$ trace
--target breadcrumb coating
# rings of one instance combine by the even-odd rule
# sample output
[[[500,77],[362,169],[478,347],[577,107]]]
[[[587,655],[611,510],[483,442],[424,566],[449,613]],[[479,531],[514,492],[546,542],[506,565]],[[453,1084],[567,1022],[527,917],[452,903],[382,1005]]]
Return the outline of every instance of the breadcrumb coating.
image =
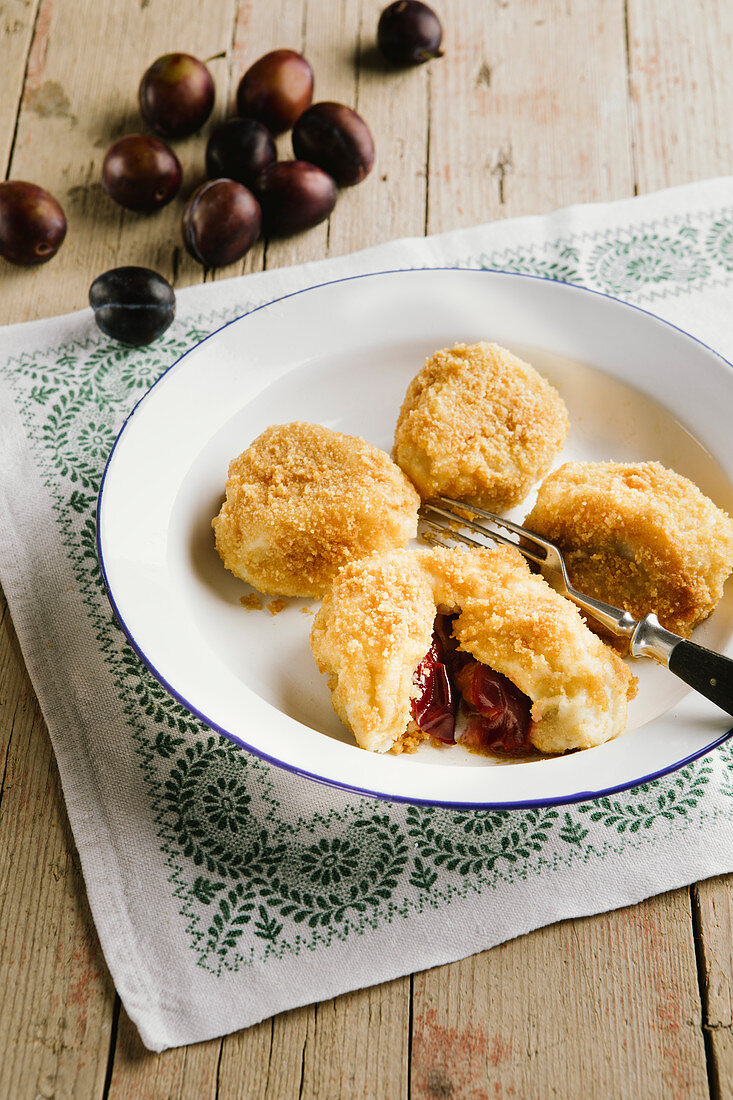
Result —
[[[636,619],[654,611],[664,627],[686,637],[696,624],[710,615],[723,595],[723,584],[733,568],[733,520],[687,479],[655,462],[633,464],[569,462],[548,476],[540,488],[537,502],[525,522],[526,527],[557,543],[564,554],[571,582],[581,591],[629,611]]]
[[[440,350],[431,355],[409,386],[398,418],[393,455],[397,464],[407,473],[425,500],[445,494],[498,512],[519,504],[534,483],[546,473],[565,442],[569,426],[567,410],[558,392],[531,366],[497,344],[485,342]]]
[[[453,628],[461,650],[506,676],[532,700],[532,744],[543,753],[558,753],[599,744],[618,734],[626,724],[627,702],[635,693],[636,680],[618,655],[587,629],[574,605],[556,594],[542,578],[531,574],[521,555],[508,547],[482,550],[450,549],[401,550],[351,563],[342,569],[315,618],[310,643],[320,671],[328,677],[334,708],[362,748],[383,753],[396,745],[404,747],[411,720],[410,702],[414,695],[413,672],[430,646],[436,612],[459,613]]]
[[[287,596],[322,597],[341,566],[354,559],[405,545],[416,533],[419,498],[412,485],[387,454],[361,438],[345,435],[315,424],[296,422],[268,427],[230,466],[224,505],[212,522],[216,538],[216,547],[226,568],[264,593]]]

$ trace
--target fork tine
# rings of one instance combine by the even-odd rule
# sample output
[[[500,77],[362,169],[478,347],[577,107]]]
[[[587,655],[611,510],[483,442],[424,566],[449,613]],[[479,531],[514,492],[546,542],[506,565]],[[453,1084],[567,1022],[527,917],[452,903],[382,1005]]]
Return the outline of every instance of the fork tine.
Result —
[[[562,552],[555,544],[512,522],[476,506],[460,502],[447,497],[438,497],[441,503],[448,505],[451,510],[432,504],[422,504],[418,513],[421,519],[441,535],[431,535],[439,545],[445,546],[445,537],[472,546],[483,546],[479,542],[452,528],[457,524],[493,540],[512,546],[526,558],[540,566],[544,576],[550,573],[555,591],[575,602],[585,613],[598,621],[617,635],[633,638],[640,624],[627,612],[580,592],[570,582]],[[515,533],[534,547],[546,553],[542,556],[496,531],[476,523],[460,515],[464,510]],[[443,524],[430,518],[426,513],[433,513],[449,523]]]
[[[458,541],[472,548],[485,548],[483,543],[460,532],[448,529],[445,525],[432,520],[425,516],[421,515],[422,520],[436,531],[441,533],[440,537],[436,538],[433,532],[429,533],[430,537],[438,544],[446,548],[451,548],[446,541],[445,535],[454,541]],[[492,537],[487,532],[487,537]]]
[[[450,544],[442,534],[438,534],[438,525],[432,525],[436,529],[429,531],[422,531],[420,537],[425,543],[447,549],[450,549]],[[444,527],[439,530],[445,531]]]
[[[432,512],[454,523],[458,523],[467,528],[490,539],[510,546],[516,549],[535,564],[541,565],[545,563],[545,558],[522,546],[498,531],[490,531],[478,524],[455,513],[431,504],[424,504],[419,511],[423,519],[437,528],[442,527],[425,515],[426,511]],[[442,529],[447,532],[449,536],[470,546],[483,546],[476,540],[471,540],[457,532],[443,526]],[[524,533],[522,529],[512,525],[519,532]]]
[[[480,517],[505,528],[545,549],[552,546],[546,539],[505,518],[485,510],[477,506],[454,500],[448,497],[440,496],[439,500],[455,508],[464,509]]]

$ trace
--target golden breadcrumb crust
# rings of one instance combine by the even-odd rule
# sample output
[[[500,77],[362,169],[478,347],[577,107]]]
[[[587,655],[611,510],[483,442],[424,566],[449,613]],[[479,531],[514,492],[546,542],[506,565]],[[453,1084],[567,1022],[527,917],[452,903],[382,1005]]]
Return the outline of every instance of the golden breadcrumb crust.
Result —
[[[227,569],[262,592],[274,595],[316,597],[323,595],[341,566],[355,558],[405,545],[416,533],[419,498],[412,485],[387,454],[361,438],[345,435],[315,424],[296,422],[268,427],[229,467],[225,501],[218,516],[212,522],[218,551]]]
[[[635,692],[635,679],[621,659],[586,628],[575,606],[555,593],[543,579],[531,574],[521,554],[509,548],[474,550],[436,548],[397,551],[351,563],[342,569],[315,618],[310,643],[320,671],[328,677],[334,708],[363,748],[381,753],[401,744],[410,724],[414,669],[430,647],[436,611],[459,612],[453,628],[461,649],[512,680],[532,701],[532,742],[541,752],[556,753],[603,743],[626,726],[627,701]]]
[[[523,499],[534,482],[545,475],[567,438],[569,422],[566,408],[560,395],[533,367],[498,345],[485,342],[439,350],[429,357],[408,388],[397,422],[393,455],[399,466],[408,474],[424,499],[445,495],[496,511],[512,507]]]
[[[525,522],[526,527],[557,543],[563,551],[571,581],[580,591],[628,610],[636,619],[654,611],[665,628],[687,637],[696,623],[710,615],[722,596],[723,584],[733,568],[733,521],[689,480],[655,462],[624,464],[608,463],[567,463],[548,476],[541,486],[536,504]]]

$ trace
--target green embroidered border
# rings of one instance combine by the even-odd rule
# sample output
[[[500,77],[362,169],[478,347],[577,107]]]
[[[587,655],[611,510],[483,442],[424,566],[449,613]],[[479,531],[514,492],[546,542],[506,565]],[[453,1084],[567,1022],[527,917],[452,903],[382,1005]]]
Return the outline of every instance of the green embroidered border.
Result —
[[[127,413],[142,393],[181,354],[215,328],[249,307],[209,314],[174,325],[164,337],[146,349],[124,349],[99,336],[11,360],[1,369],[12,389],[42,477],[52,499],[61,538],[133,738],[172,891],[198,964],[214,974],[237,970],[253,960],[301,953],[426,910],[449,905],[453,899],[570,865],[602,860],[607,853],[642,847],[670,827],[678,835],[720,812],[701,805],[706,788],[733,796],[733,754],[727,745],[715,755],[725,766],[717,770],[709,758],[636,790],[568,808],[481,813],[383,804],[356,797],[341,811],[290,820],[277,795],[300,789],[300,781],[260,761],[212,734],[170,697],[140,663],[118,627],[104,595],[95,548],[95,501],[106,456]],[[546,244],[459,257],[455,266],[502,269],[570,281],[643,302],[729,281],[733,278],[733,208],[653,222],[630,229],[569,236]]]

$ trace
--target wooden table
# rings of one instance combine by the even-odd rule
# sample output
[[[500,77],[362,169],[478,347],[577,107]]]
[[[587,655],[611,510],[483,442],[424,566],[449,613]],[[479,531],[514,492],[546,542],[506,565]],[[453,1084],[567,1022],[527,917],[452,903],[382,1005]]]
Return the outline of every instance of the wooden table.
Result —
[[[241,265],[205,276],[215,278],[343,253],[405,234],[430,233],[579,202],[612,199],[733,171],[733,4],[721,0],[437,0],[445,29],[445,58],[414,70],[386,75],[372,51],[381,0],[6,0],[0,6],[0,156],[7,177],[29,179],[48,187],[67,209],[68,240],[55,260],[39,270],[0,268],[0,321],[21,321],[83,307],[92,276],[121,263],[155,267],[181,287],[205,277],[180,246],[180,199],[153,218],[125,213],[106,198],[100,183],[100,162],[113,137],[140,129],[135,90],[143,68],[164,51],[187,50],[211,62],[220,117],[248,63],[279,45],[303,49],[316,71],[316,97],[353,103],[372,125],[378,162],[368,182],[343,194],[330,223],[292,240],[255,247]],[[4,601],[0,593],[0,1096],[11,1098],[319,1098],[625,1098],[733,1097],[733,1000],[731,888],[726,878],[678,890],[628,909],[547,928],[467,960],[294,1011],[221,1040],[155,1055],[146,1052],[115,996],[90,917],[51,748]],[[204,141],[199,135],[177,145],[189,186],[201,177]]]

